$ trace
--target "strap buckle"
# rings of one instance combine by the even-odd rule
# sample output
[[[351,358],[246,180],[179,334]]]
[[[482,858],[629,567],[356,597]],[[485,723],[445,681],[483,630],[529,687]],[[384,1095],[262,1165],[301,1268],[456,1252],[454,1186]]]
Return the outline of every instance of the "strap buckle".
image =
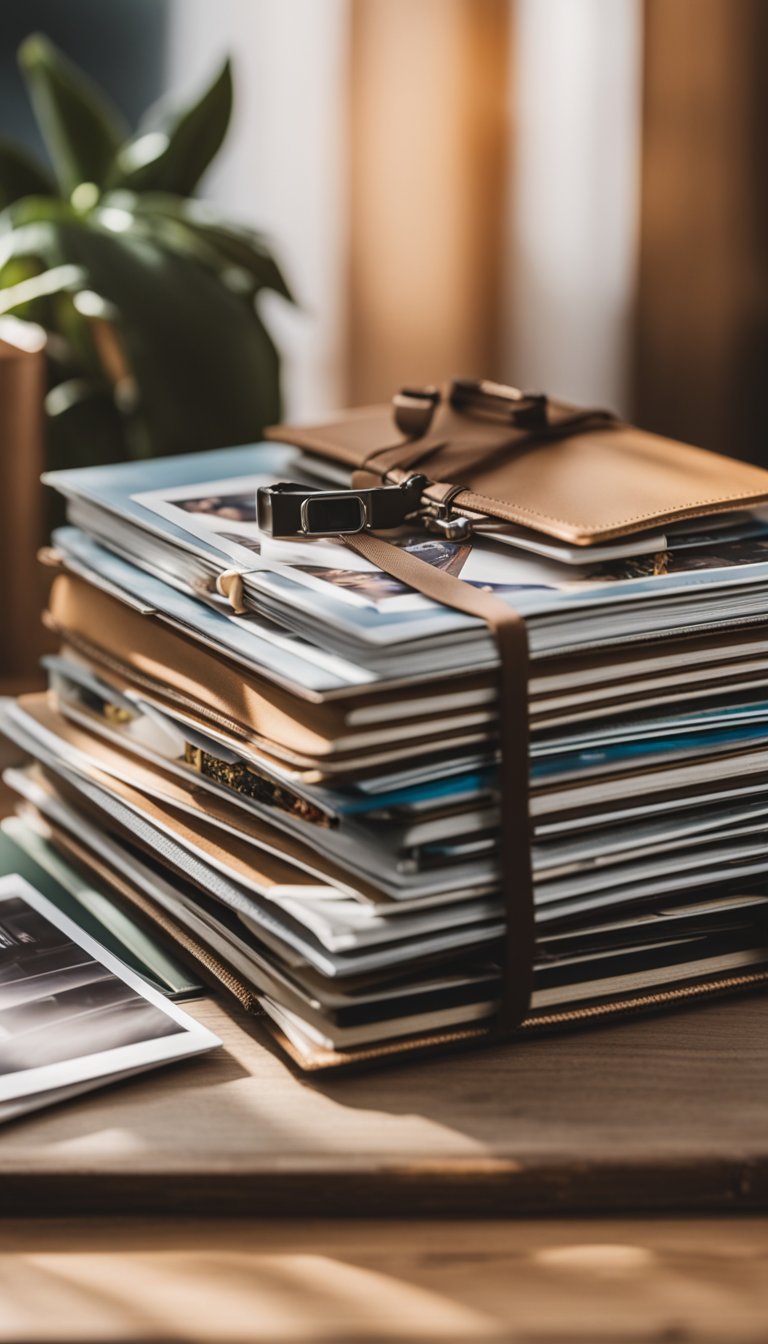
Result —
[[[423,490],[429,482],[425,476],[416,474],[399,485],[357,490],[324,490],[289,482],[282,482],[257,489],[257,520],[259,528],[269,536],[286,538],[297,537],[310,539],[357,534],[366,530],[385,530],[398,527],[418,511]]]
[[[469,518],[446,510],[433,513],[425,513],[422,518],[423,524],[427,531],[437,534],[449,541],[466,542],[472,538],[473,526]]]
[[[524,392],[517,388],[488,380],[454,379],[451,386],[450,403],[454,409],[484,418],[509,422],[522,428],[544,427],[547,423],[548,398],[546,394],[539,392]]]
[[[333,492],[318,491],[303,498],[300,504],[300,533],[306,537],[325,537],[338,534],[353,534],[363,531],[368,524],[370,513],[368,502],[361,493]]]
[[[525,392],[515,387],[486,380],[456,378],[452,381],[448,397],[452,409],[477,417],[496,420],[526,429],[547,428],[548,399],[546,394],[539,392]],[[397,428],[409,439],[418,439],[427,435],[443,395],[437,387],[427,386],[422,388],[404,387],[394,396],[392,404]]]

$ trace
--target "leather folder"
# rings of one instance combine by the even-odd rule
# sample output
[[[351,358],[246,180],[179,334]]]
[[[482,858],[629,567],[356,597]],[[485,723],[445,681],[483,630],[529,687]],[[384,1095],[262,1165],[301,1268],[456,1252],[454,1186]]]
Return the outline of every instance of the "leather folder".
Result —
[[[438,514],[449,502],[453,514],[479,515],[518,525],[573,545],[586,547],[660,526],[768,503],[768,471],[639,429],[605,411],[578,407],[485,382],[474,384],[459,380],[448,389],[404,390],[390,404],[351,410],[340,419],[313,426],[275,426],[266,435],[354,469],[353,487],[400,484],[417,470],[428,477],[422,500]]]

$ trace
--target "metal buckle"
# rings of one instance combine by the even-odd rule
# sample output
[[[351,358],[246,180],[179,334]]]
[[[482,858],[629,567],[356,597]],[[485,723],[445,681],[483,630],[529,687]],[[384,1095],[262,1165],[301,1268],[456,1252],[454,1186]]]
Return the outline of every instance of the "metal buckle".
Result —
[[[319,492],[307,495],[301,502],[300,509],[301,532],[307,537],[322,537],[355,534],[364,530],[368,522],[368,509],[362,496],[351,491],[335,492]]]
[[[461,542],[469,541],[473,532],[473,526],[469,518],[455,514],[441,514],[425,514],[422,519],[425,528],[430,532],[441,535],[445,540]]]
[[[279,482],[271,486],[257,488],[256,509],[259,528],[268,535],[287,538],[294,537],[316,538],[359,533],[366,529],[385,530],[399,527],[409,518],[419,513],[422,493],[429,482],[424,475],[414,474],[401,484],[360,490],[324,490],[289,482]]]

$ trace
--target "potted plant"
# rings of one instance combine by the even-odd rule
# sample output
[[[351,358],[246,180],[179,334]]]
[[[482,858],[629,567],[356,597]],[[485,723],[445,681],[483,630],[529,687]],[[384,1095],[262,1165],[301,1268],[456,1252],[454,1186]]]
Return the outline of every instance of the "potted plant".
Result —
[[[153,109],[132,134],[106,95],[44,37],[33,34],[21,46],[19,58],[51,164],[40,164],[18,146],[0,139],[0,311],[43,328],[48,372],[46,455],[50,467],[199,450],[258,439],[264,425],[280,418],[279,357],[259,311],[259,294],[267,288],[292,301],[287,285],[262,234],[221,218],[216,209],[194,198],[198,184],[225,140],[232,107],[232,75],[228,60],[198,101],[182,109]]]

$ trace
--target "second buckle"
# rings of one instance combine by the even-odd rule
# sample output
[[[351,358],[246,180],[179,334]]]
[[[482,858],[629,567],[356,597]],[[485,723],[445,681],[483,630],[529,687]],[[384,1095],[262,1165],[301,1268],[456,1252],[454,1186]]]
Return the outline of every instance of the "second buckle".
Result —
[[[323,492],[307,495],[300,503],[300,521],[302,534],[307,537],[325,537],[337,535],[350,535],[363,531],[368,524],[368,508],[363,494],[346,491],[337,493]]]

